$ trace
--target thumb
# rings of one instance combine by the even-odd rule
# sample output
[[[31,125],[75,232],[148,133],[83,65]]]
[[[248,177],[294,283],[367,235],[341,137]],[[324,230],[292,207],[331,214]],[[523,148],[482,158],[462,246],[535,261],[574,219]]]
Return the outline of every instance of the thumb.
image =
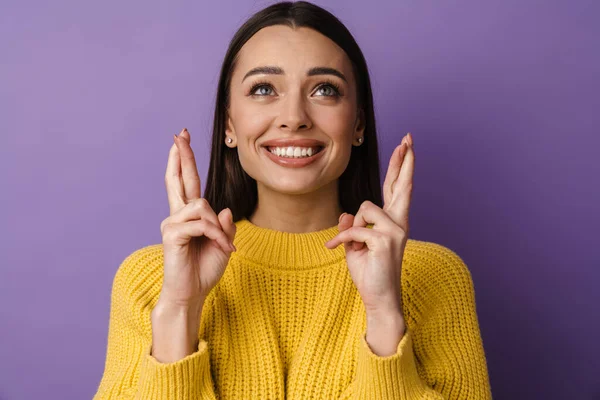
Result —
[[[338,225],[338,228],[340,232],[344,231],[352,227],[354,220],[354,216],[351,214],[347,213],[343,213],[340,217]]]
[[[352,227],[354,222],[355,216],[351,214],[347,213],[343,213],[340,217],[338,225],[339,232],[342,232]],[[348,252],[351,248],[355,250],[360,250],[361,247],[353,241],[351,242],[344,243],[344,249]]]
[[[225,208],[218,214],[218,219],[220,223],[223,228],[224,233],[227,235],[232,243],[235,237],[236,226],[233,220],[233,216],[231,211],[229,208]]]

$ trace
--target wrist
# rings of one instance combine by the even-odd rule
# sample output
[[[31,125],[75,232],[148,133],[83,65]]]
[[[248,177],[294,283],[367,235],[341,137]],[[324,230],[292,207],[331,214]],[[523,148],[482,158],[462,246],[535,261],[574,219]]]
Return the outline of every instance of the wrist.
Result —
[[[403,334],[406,329],[406,324],[404,318],[401,313],[397,312],[371,312],[366,314],[367,330],[369,330],[369,328],[390,330],[394,332],[398,332]]]
[[[183,306],[159,301],[151,312],[152,336],[152,349],[151,354],[160,362],[165,363],[177,361],[195,352],[198,344],[198,334],[201,316],[202,304]]]
[[[401,313],[395,312],[387,312],[376,313],[372,312],[367,315],[367,325],[365,335],[365,339],[374,354],[381,356],[388,356],[396,353],[398,345],[405,333],[407,328],[405,321]]]
[[[183,300],[177,296],[171,295],[172,291],[167,290],[163,287],[159,295],[156,306],[173,311],[183,311],[188,310],[197,309],[202,306],[206,298],[206,295],[200,294],[187,299]]]
[[[151,322],[162,322],[177,321],[183,323],[194,323],[195,321],[199,321],[200,313],[201,312],[203,303],[185,305],[179,305],[166,302],[162,302],[159,300],[151,312]]]
[[[204,303],[205,297],[203,296],[190,301],[181,302],[181,301],[171,299],[167,296],[161,293],[155,306],[152,311],[155,314],[165,315],[168,314],[176,315],[187,314],[192,314],[202,309]]]
[[[377,307],[365,308],[366,315],[367,321],[371,321],[374,323],[403,323],[404,319],[402,310],[400,306],[392,305],[394,306]]]

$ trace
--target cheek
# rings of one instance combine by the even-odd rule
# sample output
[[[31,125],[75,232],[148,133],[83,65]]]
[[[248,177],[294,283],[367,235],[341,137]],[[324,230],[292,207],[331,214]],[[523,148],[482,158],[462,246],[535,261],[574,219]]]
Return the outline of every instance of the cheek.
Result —
[[[351,142],[354,125],[354,121],[355,115],[349,107],[332,107],[330,108],[323,108],[316,110],[313,114],[313,122],[328,136],[335,141],[344,141]]]
[[[238,148],[241,164],[247,164],[246,159],[254,160],[256,153],[260,151],[256,143],[262,135],[269,130],[272,120],[264,111],[259,110],[254,107],[247,107],[242,111],[237,113],[234,117],[236,121],[235,128],[238,141]]]
[[[250,104],[244,104],[244,106],[239,108],[232,118],[236,121],[235,126],[238,145],[238,156],[243,169],[253,178],[257,180],[257,154],[261,149],[257,147],[256,143],[263,134],[269,129],[272,119],[264,110]]]
[[[261,110],[255,107],[245,107],[236,117],[236,130],[242,135],[247,137],[259,134],[267,129],[270,124],[272,118],[263,110]]]

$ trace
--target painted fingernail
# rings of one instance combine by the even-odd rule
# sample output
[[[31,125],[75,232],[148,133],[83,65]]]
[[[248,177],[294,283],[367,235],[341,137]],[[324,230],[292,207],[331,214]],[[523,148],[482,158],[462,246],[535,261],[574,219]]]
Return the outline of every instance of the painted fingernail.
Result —
[[[191,136],[187,128],[185,128],[182,130],[182,134],[179,135],[180,138],[183,139],[184,142],[188,144],[190,143],[190,136]],[[185,132],[188,135],[181,135]]]

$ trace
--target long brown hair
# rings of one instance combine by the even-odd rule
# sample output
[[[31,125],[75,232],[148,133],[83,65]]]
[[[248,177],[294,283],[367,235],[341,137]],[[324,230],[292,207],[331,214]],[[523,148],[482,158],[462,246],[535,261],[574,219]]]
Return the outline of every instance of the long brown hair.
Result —
[[[247,41],[262,28],[274,25],[285,25],[292,28],[307,27],[314,29],[330,39],[343,49],[351,61],[356,82],[358,110],[363,110],[365,119],[364,140],[360,146],[353,146],[348,166],[339,179],[339,204],[344,212],[355,214],[363,201],[369,200],[382,208],[382,202],[377,139],[370,79],[365,59],[357,43],[349,31],[332,13],[307,1],[289,2],[285,1],[274,4],[256,13],[239,28],[230,43],[221,68],[215,107],[210,163],[204,196],[217,214],[225,208],[231,208],[234,222],[244,217],[249,218],[255,209],[258,201],[257,182],[245,172],[240,163],[236,149],[227,147],[224,143],[231,77],[236,64],[238,52]]]

